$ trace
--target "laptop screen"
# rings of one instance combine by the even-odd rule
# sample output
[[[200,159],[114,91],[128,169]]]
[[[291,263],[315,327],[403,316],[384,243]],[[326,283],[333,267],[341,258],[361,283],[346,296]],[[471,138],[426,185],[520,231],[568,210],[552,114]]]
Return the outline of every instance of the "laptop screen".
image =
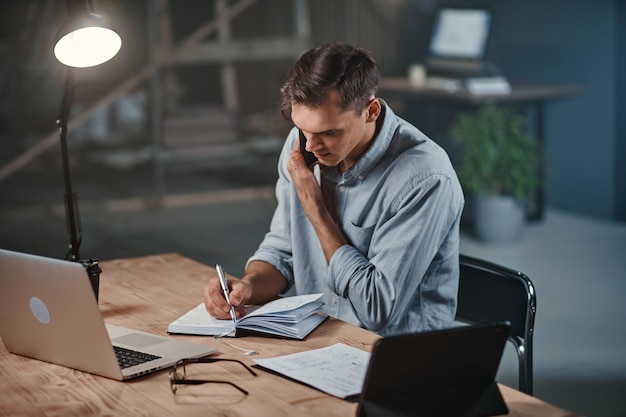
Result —
[[[441,8],[437,13],[429,46],[429,55],[433,57],[459,59],[482,59],[484,55],[491,25],[491,11],[484,9],[460,8]]]

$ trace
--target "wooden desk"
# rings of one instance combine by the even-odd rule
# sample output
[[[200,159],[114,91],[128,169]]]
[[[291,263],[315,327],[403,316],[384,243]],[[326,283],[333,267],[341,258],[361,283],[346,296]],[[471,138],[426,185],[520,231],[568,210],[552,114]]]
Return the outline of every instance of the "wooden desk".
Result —
[[[0,416],[47,416],[51,415],[74,416],[208,416],[212,415],[249,417],[264,416],[355,416],[357,404],[332,397],[309,387],[267,372],[259,371],[258,377],[238,383],[251,394],[234,404],[184,404],[171,393],[167,370],[127,382],[120,382],[7,353],[3,343],[0,347]],[[108,322],[166,335],[167,324],[201,301],[200,288],[212,268],[176,254],[154,256],[103,262],[100,289],[100,305],[103,317]],[[269,357],[322,347],[340,342],[369,351],[379,336],[341,321],[329,319],[304,341],[251,337],[228,339],[229,343],[260,351],[259,357]],[[501,386],[502,393],[511,410],[510,416],[543,416],[564,417],[572,414],[508,387]],[[237,350],[207,337],[175,336],[219,347],[221,357],[231,357]],[[250,365],[254,363],[251,357],[237,356]]]

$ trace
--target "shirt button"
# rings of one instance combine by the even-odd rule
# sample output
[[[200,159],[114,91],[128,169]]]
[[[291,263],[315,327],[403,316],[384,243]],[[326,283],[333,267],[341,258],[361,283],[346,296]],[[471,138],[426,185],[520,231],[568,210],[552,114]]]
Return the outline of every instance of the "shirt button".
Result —
[[[364,179],[364,175],[360,175],[359,174],[358,179],[362,181]]]
[[[338,298],[334,297],[331,299],[331,303],[333,304],[337,304],[337,299]]]
[[[346,187],[344,186],[340,186],[339,189],[340,192],[344,192],[346,189]]]

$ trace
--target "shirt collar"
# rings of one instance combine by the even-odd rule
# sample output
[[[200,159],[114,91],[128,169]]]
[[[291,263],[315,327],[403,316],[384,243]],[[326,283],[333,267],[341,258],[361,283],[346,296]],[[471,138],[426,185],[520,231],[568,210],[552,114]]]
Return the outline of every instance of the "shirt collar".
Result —
[[[384,100],[380,99],[382,106],[381,115],[378,117],[382,118],[382,124],[378,133],[368,149],[366,151],[353,166],[341,175],[337,167],[329,167],[323,171],[323,175],[329,180],[338,183],[342,179],[348,182],[352,182],[355,180],[363,181],[380,160],[386,152],[390,145],[398,123],[394,113],[389,107]]]

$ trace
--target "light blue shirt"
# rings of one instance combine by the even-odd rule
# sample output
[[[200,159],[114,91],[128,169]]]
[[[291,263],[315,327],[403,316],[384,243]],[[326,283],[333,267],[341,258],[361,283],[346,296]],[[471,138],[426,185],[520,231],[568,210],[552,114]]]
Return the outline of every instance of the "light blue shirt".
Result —
[[[328,264],[317,236],[304,212],[286,167],[294,142],[298,137],[297,128],[292,129],[282,150],[278,166],[279,177],[276,187],[277,207],[268,233],[250,260],[262,260],[276,267],[288,281],[290,294],[324,293],[325,313],[384,335],[416,332],[446,327],[451,324],[455,316],[459,273],[459,224],[464,202],[463,194],[455,172],[445,151],[415,127],[397,116],[383,102],[383,124],[371,146],[352,168],[340,175],[337,167],[324,168],[318,175],[326,203],[348,242],[336,251]]]

